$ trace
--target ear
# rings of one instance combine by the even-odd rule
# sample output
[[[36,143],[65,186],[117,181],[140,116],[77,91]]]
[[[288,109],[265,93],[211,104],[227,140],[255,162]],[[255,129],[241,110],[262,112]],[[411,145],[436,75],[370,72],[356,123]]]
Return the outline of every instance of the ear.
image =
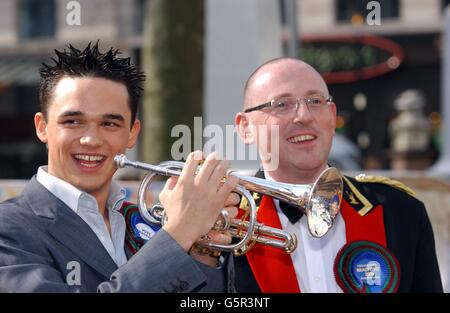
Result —
[[[136,143],[141,127],[141,125],[140,120],[136,119],[135,120],[130,132],[130,136],[128,140],[127,148],[129,149],[133,148]]]
[[[333,132],[333,136],[335,133],[336,126],[337,114],[337,110],[335,102],[331,103],[330,108],[332,116],[331,115],[332,120]]]
[[[36,134],[40,141],[44,143],[47,143],[48,139],[47,135],[47,131],[46,126],[47,128],[47,123],[44,114],[41,112],[39,112],[35,114],[34,118],[34,122],[35,126]]]
[[[256,134],[252,131],[254,127],[253,128],[251,122],[249,119],[247,114],[242,112],[240,112],[236,114],[235,119],[235,125],[237,129],[239,135],[245,144],[252,144],[255,142]]]

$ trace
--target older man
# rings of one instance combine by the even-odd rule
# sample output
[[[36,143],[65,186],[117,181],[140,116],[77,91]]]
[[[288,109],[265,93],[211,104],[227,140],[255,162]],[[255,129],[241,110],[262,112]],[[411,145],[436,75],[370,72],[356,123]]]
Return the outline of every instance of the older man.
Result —
[[[442,286],[436,256],[432,229],[423,203],[410,195],[411,191],[401,183],[381,177],[361,176],[354,178],[344,176],[344,197],[338,214],[331,229],[324,236],[317,238],[310,234],[307,221],[300,210],[265,196],[260,200],[258,215],[260,221],[270,226],[282,228],[296,235],[298,239],[298,248],[290,255],[270,247],[257,245],[244,257],[237,258],[236,283],[239,292],[417,292],[442,292]],[[236,115],[235,122],[241,137],[246,144],[257,143],[261,155],[267,156],[261,147],[263,139],[269,141],[269,147],[278,146],[270,144],[271,132],[277,128],[279,149],[268,151],[268,157],[262,157],[262,169],[258,175],[273,181],[294,184],[313,184],[328,166],[327,162],[336,126],[336,106],[321,75],[309,65],[297,59],[279,58],[261,65],[249,78],[245,87],[243,111]],[[274,167],[273,160],[278,160],[278,166]]]

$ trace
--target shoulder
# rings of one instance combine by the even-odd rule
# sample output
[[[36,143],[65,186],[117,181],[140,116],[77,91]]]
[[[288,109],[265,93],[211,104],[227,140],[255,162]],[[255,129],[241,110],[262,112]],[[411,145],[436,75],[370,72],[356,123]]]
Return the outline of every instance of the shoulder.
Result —
[[[361,192],[380,194],[388,194],[398,196],[398,197],[409,198],[412,200],[418,200],[415,191],[402,182],[383,176],[375,176],[363,174],[360,174],[354,177],[347,176],[343,176],[344,182],[344,189],[357,190]]]
[[[34,218],[32,212],[24,204],[22,195],[8,200],[0,204],[0,240],[4,246],[12,245],[17,247],[26,245],[36,237]]]
[[[410,188],[408,186],[397,180],[382,176],[374,176],[362,174],[355,177],[343,176],[344,184],[344,199],[351,204],[355,204],[356,208],[358,203],[365,206],[367,211],[370,210],[366,208],[374,208],[378,205],[382,205],[386,209],[392,208],[398,211],[401,210],[409,210],[410,212],[415,210],[422,210],[424,207],[423,203],[418,199],[415,192]]]
[[[364,184],[365,183],[372,184],[376,184],[375,187],[383,188],[388,189],[393,188],[396,190],[401,191],[413,197],[416,197],[416,194],[414,190],[413,190],[403,183],[397,180],[392,179],[384,176],[377,176],[362,174],[358,175],[354,178],[357,182]]]
[[[19,195],[19,196],[9,199],[1,203],[0,204],[0,221],[10,218],[18,219],[25,218],[30,212],[29,208],[24,200],[23,195]]]
[[[4,235],[10,233],[19,234],[22,238],[28,235],[35,236],[37,230],[45,228],[48,224],[48,220],[41,218],[35,214],[23,195],[23,194],[0,203],[0,234]]]

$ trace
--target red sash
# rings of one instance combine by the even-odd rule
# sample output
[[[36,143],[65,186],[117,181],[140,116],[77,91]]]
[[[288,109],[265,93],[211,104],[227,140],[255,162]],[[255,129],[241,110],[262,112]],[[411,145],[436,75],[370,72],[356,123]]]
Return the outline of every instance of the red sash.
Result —
[[[279,249],[259,244],[256,244],[246,255],[250,266],[257,282],[262,292],[267,293],[299,293],[300,289],[294,267],[290,255]],[[346,238],[347,242],[359,240],[367,240],[375,242],[386,247],[386,241],[382,206],[379,205],[363,216],[359,215],[357,211],[350,206],[345,200],[342,200],[341,211],[346,227]],[[258,212],[258,221],[268,226],[279,228],[281,229],[281,224],[275,207],[273,201],[270,197],[262,196],[261,203]]]

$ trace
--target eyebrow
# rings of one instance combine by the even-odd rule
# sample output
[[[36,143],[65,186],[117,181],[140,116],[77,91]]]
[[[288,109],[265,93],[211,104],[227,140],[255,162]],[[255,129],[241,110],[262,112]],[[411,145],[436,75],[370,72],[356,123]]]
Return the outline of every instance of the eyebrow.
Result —
[[[79,111],[63,111],[65,112],[61,113],[59,117],[61,118],[70,117],[81,117],[86,115],[83,112]],[[105,114],[103,114],[102,117],[104,119],[109,119],[121,121],[125,121],[125,119],[121,114],[107,113]]]
[[[277,99],[283,97],[296,97],[295,95],[289,92],[283,92],[285,93],[277,94],[277,95],[273,97],[273,99]],[[308,90],[305,94],[305,96],[307,96],[319,94],[326,94],[318,90]]]
[[[80,111],[65,111],[58,116],[61,118],[68,117],[79,116],[83,116],[84,114]]]
[[[318,90],[310,90],[306,92],[306,96],[311,95],[315,95],[319,94],[321,95],[325,95],[327,94],[323,92]]]
[[[273,99],[276,99],[284,97],[295,97],[292,93],[284,92],[285,93],[278,94],[273,97]]]
[[[101,116],[105,119],[110,119],[122,121],[125,121],[125,119],[121,114],[117,114],[107,113],[109,114],[104,114]]]

